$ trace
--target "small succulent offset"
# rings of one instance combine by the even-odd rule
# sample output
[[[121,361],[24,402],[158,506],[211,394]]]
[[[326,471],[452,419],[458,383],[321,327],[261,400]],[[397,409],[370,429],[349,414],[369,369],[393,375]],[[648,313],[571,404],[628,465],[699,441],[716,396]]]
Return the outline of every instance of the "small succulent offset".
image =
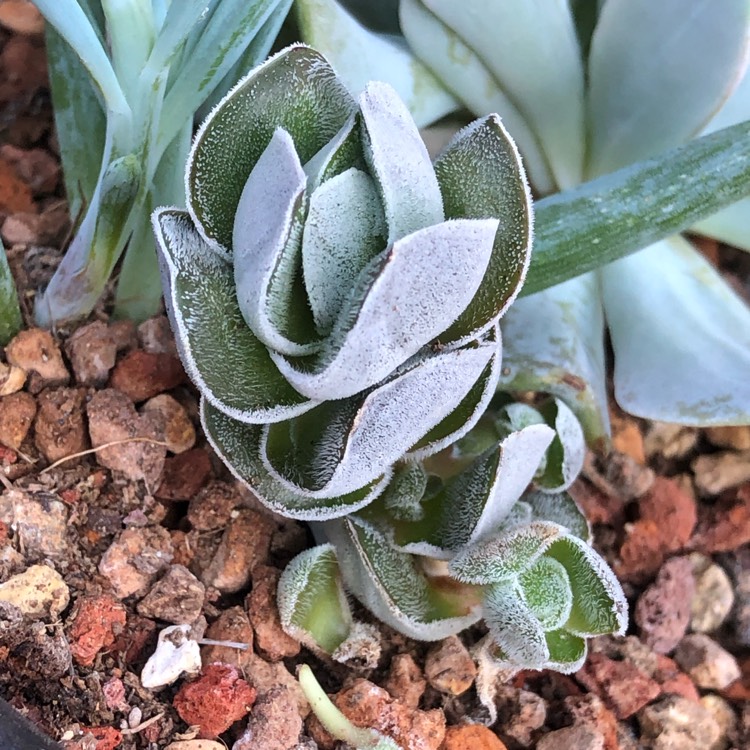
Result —
[[[379,15],[365,14],[355,0],[296,0],[303,35],[352,76],[382,77],[407,94],[410,106],[424,126],[450,109],[449,95],[476,116],[498,111],[523,155],[531,183],[539,196],[558,192],[660,154],[698,134],[750,118],[747,78],[713,123],[711,119],[743,76],[748,60],[750,5],[744,0],[692,4],[688,13],[682,0],[565,0],[549,3],[533,0],[404,0],[379,5]],[[577,411],[592,442],[605,439],[608,428],[605,369],[605,330],[613,344],[615,397],[623,408],[639,416],[689,424],[726,424],[750,422],[750,310],[687,240],[674,236],[633,245],[633,254],[600,269],[518,302],[502,322],[505,347],[503,389],[548,391],[565,399]],[[747,199],[698,226],[700,230],[750,249],[750,222]],[[404,43],[434,77],[416,87]],[[696,172],[673,175],[684,187],[706,173],[699,163]],[[608,255],[607,239],[595,238],[602,259]],[[639,188],[657,195],[660,189],[652,182]],[[371,28],[362,28],[344,7]],[[354,56],[368,65],[348,65]],[[397,41],[392,32],[399,27],[403,35]]]
[[[153,218],[163,267],[167,305],[186,369],[203,394],[203,427],[220,456],[269,506],[289,516],[313,520],[340,516],[368,504],[387,487],[397,460],[423,458],[448,446],[475,424],[493,396],[499,376],[501,345],[496,323],[519,290],[529,261],[531,226],[530,198],[518,154],[497,117],[487,116],[462,131],[433,165],[407,109],[387,84],[371,83],[356,102],[318,52],[295,45],[270,59],[238,83],[204,122],[194,142],[187,168],[187,211],[160,209]]]

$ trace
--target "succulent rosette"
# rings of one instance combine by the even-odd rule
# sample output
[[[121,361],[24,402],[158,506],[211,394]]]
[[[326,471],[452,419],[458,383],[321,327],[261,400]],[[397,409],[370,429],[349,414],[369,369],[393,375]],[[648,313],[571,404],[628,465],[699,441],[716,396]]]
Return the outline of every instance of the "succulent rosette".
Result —
[[[240,81],[215,108],[197,133],[186,169],[187,211],[162,207],[154,215],[167,307],[185,368],[202,394],[202,419],[210,442],[236,475],[251,486],[265,504],[290,517],[319,520],[342,516],[366,505],[386,488],[398,460],[430,456],[462,436],[477,422],[493,394],[500,374],[501,344],[497,322],[519,291],[529,262],[532,214],[529,192],[517,150],[495,114],[464,128],[433,163],[405,106],[387,84],[372,82],[355,100],[320,53],[297,44],[277,54]]]

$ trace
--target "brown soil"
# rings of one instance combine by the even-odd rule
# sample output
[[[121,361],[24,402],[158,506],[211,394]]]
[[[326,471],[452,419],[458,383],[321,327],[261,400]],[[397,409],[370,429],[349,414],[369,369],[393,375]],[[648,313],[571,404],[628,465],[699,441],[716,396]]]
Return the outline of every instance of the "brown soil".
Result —
[[[476,671],[467,651],[483,633],[478,628],[438,644],[415,643],[379,625],[382,652],[374,663],[355,668],[321,662],[281,631],[275,611],[275,583],[285,563],[311,542],[305,526],[271,516],[229,476],[200,433],[195,392],[184,377],[165,318],[158,317],[138,327],[108,320],[105,305],[75,331],[46,332],[34,329],[29,314],[35,293],[57,263],[69,228],[47,88],[43,42],[37,17],[25,0],[0,0],[0,230],[18,282],[29,327],[0,356],[0,635],[0,695],[68,750],[158,749],[183,740],[174,750],[262,749],[333,748],[335,744],[309,712],[294,678],[297,664],[309,663],[338,705],[358,723],[382,728],[407,748],[482,749],[750,748],[750,428],[699,430],[648,423],[613,412],[615,452],[606,459],[591,456],[572,493],[595,524],[597,544],[626,586],[633,620],[628,638],[595,640],[586,666],[578,674],[522,673],[497,689],[498,720],[489,728],[476,694]],[[144,688],[142,670],[162,631],[174,623],[189,626],[191,637],[245,643],[248,648],[202,645],[203,671],[158,688]],[[705,253],[739,290],[749,289],[748,257],[704,241]]]

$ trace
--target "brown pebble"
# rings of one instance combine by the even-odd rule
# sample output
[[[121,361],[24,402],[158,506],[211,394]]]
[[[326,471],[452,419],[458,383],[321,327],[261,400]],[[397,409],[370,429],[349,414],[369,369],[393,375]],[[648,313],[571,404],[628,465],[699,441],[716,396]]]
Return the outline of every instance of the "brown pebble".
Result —
[[[20,367],[29,374],[27,389],[34,394],[38,393],[46,387],[52,387],[66,385],[70,379],[70,375],[64,363],[59,346],[48,331],[40,329],[33,328],[22,331],[10,341],[6,348],[6,358],[8,363]]]
[[[467,649],[459,638],[455,636],[450,636],[431,648],[426,657],[424,670],[426,679],[432,687],[441,692],[457,696],[467,691],[472,685],[477,674],[477,668]]]
[[[181,565],[171,565],[167,570],[164,576],[154,584],[149,592],[138,604],[137,611],[143,616],[162,620],[175,624],[191,624],[201,615],[205,593],[205,587],[188,569]]]
[[[88,443],[83,415],[83,406],[86,393],[82,388],[64,388],[45,389],[38,397],[39,410],[35,422],[35,445],[50,463],[80,453],[88,448]]]
[[[281,571],[266,565],[258,565],[253,568],[252,575],[253,589],[247,598],[246,605],[249,618],[254,630],[256,650],[269,661],[279,661],[284,658],[296,656],[301,648],[301,644],[285,632],[281,625],[276,599],[276,592]]]
[[[57,559],[68,555],[68,511],[63,502],[51,499],[49,493],[40,493],[39,500],[34,493],[13,489],[0,494],[0,520],[14,529],[17,544],[27,561],[36,561],[46,557]]]
[[[101,449],[96,453],[98,464],[121,472],[132,480],[144,479],[149,487],[156,487],[162,471],[166,454],[166,447],[160,443],[163,429],[161,416],[153,413],[138,415],[132,402],[125,394],[113,389],[105,389],[94,394],[87,407],[91,440],[93,447]],[[110,443],[118,443],[105,448],[100,447]]]
[[[601,699],[592,693],[582,695],[569,696],[564,699],[565,708],[569,711],[575,725],[582,725],[587,726],[602,735],[604,750],[625,750],[620,747],[618,739],[619,724],[612,711],[606,707]]]
[[[201,647],[201,656],[203,664],[222,663],[237,667],[247,674],[253,652],[253,630],[245,610],[239,606],[234,606],[222,611],[217,619],[206,630],[204,637],[211,640],[232,642],[246,644],[248,649],[244,649],[215,645],[205,645]]]
[[[736,659],[732,655],[706,634],[694,633],[683,638],[675,653],[675,659],[680,666],[693,680],[699,688],[710,690],[722,690],[741,677],[740,669]]]
[[[140,346],[144,351],[151,353],[160,353],[172,355],[176,357],[178,353],[171,327],[166,316],[160,315],[149,319],[140,324],[137,329],[137,335]]]
[[[0,5],[0,24],[18,34],[29,35],[42,35],[44,31],[44,19],[39,11],[30,0],[5,0]]]
[[[191,500],[209,480],[212,472],[211,460],[207,451],[201,448],[195,448],[173,456],[166,458],[159,485],[154,494],[160,499],[174,501],[184,501]]]
[[[201,531],[210,531],[227,527],[232,517],[232,513],[238,506],[242,505],[242,499],[234,484],[217,480],[211,482],[194,497],[190,499],[187,514],[188,520],[194,529]]]
[[[424,677],[421,670],[412,656],[406,653],[396,655],[392,658],[387,677],[383,686],[393,698],[398,700],[406,706],[413,709],[417,708],[426,688],[427,682]]]
[[[109,385],[125,394],[135,403],[139,403],[171,389],[185,382],[186,377],[180,361],[175,356],[168,354],[147,352],[142,350],[134,350],[125,355],[116,365],[110,379]]]
[[[15,393],[21,390],[25,384],[27,375],[26,371],[19,367],[0,362],[0,396],[4,397]]]
[[[585,725],[576,725],[550,732],[542,737],[536,746],[537,750],[604,750],[604,737],[599,731],[592,727]]]
[[[161,415],[163,426],[162,439],[167,445],[167,450],[175,454],[179,454],[189,450],[194,446],[196,439],[196,430],[185,409],[178,401],[168,394],[160,394],[145,402],[141,409],[141,414],[154,413]]]
[[[0,398],[0,442],[11,449],[19,450],[28,433],[37,411],[37,403],[33,396],[26,392],[18,392]]]
[[[498,685],[495,695],[495,704],[502,723],[501,730],[503,735],[514,741],[524,748],[532,746],[534,742],[539,729],[545,725],[547,718],[547,705],[543,697],[530,691],[517,688],[510,685]]]
[[[721,496],[718,501],[709,506],[702,506],[698,524],[690,546],[693,549],[708,555],[718,552],[729,552],[750,542],[750,482],[736,490],[728,492]]]
[[[53,194],[56,189],[59,181],[61,170],[60,163],[47,150],[39,148],[23,149],[7,143],[0,147],[0,158],[14,168],[16,173],[29,188],[36,197]]]
[[[303,725],[294,697],[289,690],[282,688],[274,688],[258,698],[255,703],[245,731],[234,744],[232,750],[289,750],[295,746],[302,731]]]
[[[154,527],[125,529],[102,555],[98,570],[109,582],[118,598],[124,599],[130,596],[144,596],[159,573],[171,563],[173,553],[171,539],[168,531],[159,525]]]
[[[654,583],[641,594],[636,605],[634,619],[640,630],[642,640],[656,652],[666,654],[673,650],[687,631],[690,622],[691,604],[695,590],[695,583],[692,566],[689,557],[678,557],[668,560],[662,567]]]
[[[705,434],[708,440],[714,445],[719,447],[732,449],[738,451],[745,451],[750,450],[750,425],[740,425],[738,426],[732,426],[710,427],[705,429]]]
[[[477,724],[459,726],[452,726],[447,728],[440,750],[507,750],[506,745],[487,727]]]
[[[117,343],[111,329],[101,321],[95,321],[76,330],[66,343],[66,351],[70,359],[76,381],[79,385],[101,387],[105,384],[116,361],[117,349]]]
[[[223,593],[234,593],[245,589],[250,581],[252,570],[258,565],[267,561],[274,525],[272,520],[264,514],[248,509],[242,509],[234,512],[210,564],[202,573],[200,577],[205,585],[215,588]]]

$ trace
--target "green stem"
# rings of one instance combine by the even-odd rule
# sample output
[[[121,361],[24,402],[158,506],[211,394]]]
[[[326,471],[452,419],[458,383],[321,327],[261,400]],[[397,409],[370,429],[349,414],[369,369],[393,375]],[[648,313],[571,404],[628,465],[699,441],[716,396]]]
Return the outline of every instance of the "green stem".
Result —
[[[535,204],[535,239],[531,265],[521,295],[529,295],[593,270],[688,228],[723,208],[750,194],[750,120],[694,140],[685,145],[591,181],[576,188],[544,198]]]

